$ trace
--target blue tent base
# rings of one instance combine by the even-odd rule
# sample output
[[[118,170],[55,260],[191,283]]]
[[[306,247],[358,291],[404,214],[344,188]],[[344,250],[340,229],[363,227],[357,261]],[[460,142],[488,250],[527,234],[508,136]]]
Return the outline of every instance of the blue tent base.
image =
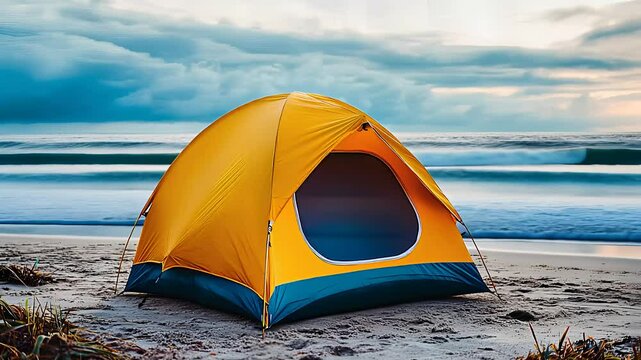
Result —
[[[160,263],[141,263],[133,266],[124,291],[146,293],[167,297],[185,299],[213,308],[227,312],[239,314],[255,320],[261,322],[263,302],[259,296],[247,287],[225,279],[202,272],[184,268],[173,268],[162,272]]]
[[[429,263],[374,269],[321,277],[298,281],[277,286],[270,300],[269,309],[271,325],[314,317],[407,302],[446,297],[456,295],[489,291],[473,263]],[[160,263],[142,263],[133,266],[126,286],[125,291],[147,293],[168,297],[187,299],[212,308],[243,315],[260,322],[262,310],[262,301],[258,295],[247,287],[219,277],[189,269],[175,268],[162,272]]]
[[[474,263],[427,263],[359,271],[350,273],[320,277],[286,284],[276,287],[270,302],[271,325],[281,322],[287,322],[325,315],[358,310],[394,304],[446,297],[463,294],[485,292],[489,292]]]

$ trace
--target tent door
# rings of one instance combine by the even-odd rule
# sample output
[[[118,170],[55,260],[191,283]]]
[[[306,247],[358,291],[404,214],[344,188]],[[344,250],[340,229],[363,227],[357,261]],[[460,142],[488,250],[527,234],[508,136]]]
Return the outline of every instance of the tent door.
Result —
[[[415,209],[395,174],[388,164],[374,155],[362,152],[332,152],[321,162],[300,187],[294,196],[294,203],[301,232],[311,248],[321,259],[334,264],[347,264],[378,261],[393,259],[407,255],[416,244],[420,235],[420,222]]]

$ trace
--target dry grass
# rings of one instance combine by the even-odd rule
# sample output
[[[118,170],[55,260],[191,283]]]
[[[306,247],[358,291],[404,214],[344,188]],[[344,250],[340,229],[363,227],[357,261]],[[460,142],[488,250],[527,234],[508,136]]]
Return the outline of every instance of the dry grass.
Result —
[[[25,286],[38,286],[53,282],[54,280],[52,274],[37,270],[37,262],[31,267],[23,265],[0,265],[0,282],[24,285]]]
[[[641,360],[641,338],[629,338],[622,340],[615,340],[603,339],[597,340],[591,337],[586,338],[584,334],[582,339],[574,342],[571,341],[568,336],[569,327],[567,327],[557,343],[553,343],[546,345],[539,342],[533,328],[530,323],[530,328],[535,344],[535,352],[530,351],[527,356],[517,357],[517,360]]]
[[[30,306],[28,299],[24,305],[10,305],[0,298],[0,359],[94,359],[109,360],[127,358],[120,353],[96,340],[89,339],[88,334],[72,324],[67,320],[68,312],[63,312],[60,308],[49,305],[42,305],[35,299]]]

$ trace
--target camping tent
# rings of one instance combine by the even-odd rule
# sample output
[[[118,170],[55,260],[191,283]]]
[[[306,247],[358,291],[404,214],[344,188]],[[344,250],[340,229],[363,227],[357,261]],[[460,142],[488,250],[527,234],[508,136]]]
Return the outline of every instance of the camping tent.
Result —
[[[386,129],[365,113],[336,99],[314,94],[291,93],[261,98],[229,112],[201,132],[179,155],[165,173],[141,212],[145,221],[125,291],[149,293],[189,299],[213,307],[246,315],[262,322],[264,328],[279,322],[362,308],[443,296],[488,291],[455,225],[460,216],[421,163]]]

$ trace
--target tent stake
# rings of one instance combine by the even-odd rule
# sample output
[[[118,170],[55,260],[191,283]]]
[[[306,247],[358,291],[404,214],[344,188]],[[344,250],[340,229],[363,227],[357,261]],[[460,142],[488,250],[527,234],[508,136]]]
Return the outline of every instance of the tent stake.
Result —
[[[268,326],[268,308],[267,299],[268,271],[269,249],[271,246],[272,221],[268,220],[267,235],[265,255],[264,279],[263,300],[262,325],[262,337],[264,340],[266,330]]]
[[[498,292],[492,277],[489,271],[488,267],[487,267],[482,254],[479,249],[471,232],[467,226],[463,221],[460,221],[461,225],[466,229],[466,231],[469,235],[481,260],[482,264],[485,269],[490,281],[490,283],[494,290],[494,293],[501,301],[502,299]]]
[[[119,281],[119,277],[121,270],[122,265],[126,251],[135,230],[136,226],[140,219],[144,211],[139,214],[134,223],[126,242],[124,247],[120,258],[119,263],[117,274],[114,291],[114,294],[117,295],[118,285]]]

